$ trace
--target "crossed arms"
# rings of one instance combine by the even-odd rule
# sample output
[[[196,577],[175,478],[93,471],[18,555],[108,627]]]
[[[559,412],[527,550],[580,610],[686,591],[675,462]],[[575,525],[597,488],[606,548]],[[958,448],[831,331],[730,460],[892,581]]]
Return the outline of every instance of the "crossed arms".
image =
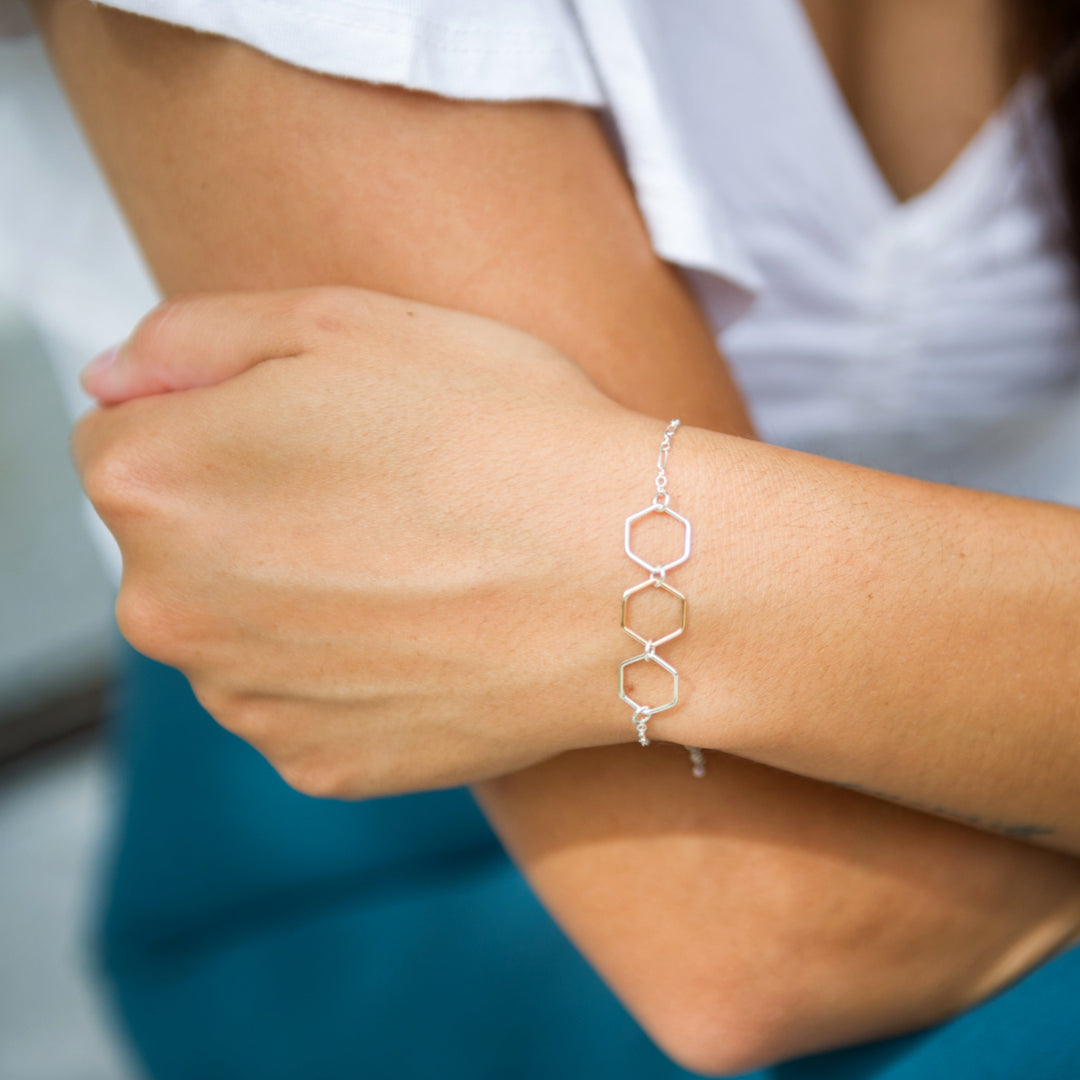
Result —
[[[749,435],[749,422],[705,323],[680,278],[652,252],[625,180],[592,115],[562,106],[457,104],[309,75],[232,44],[65,0],[39,4],[39,17],[62,78],[166,294],[336,284],[357,285],[493,317],[534,334],[574,358],[601,390],[630,409],[719,431]],[[712,755],[707,781],[692,783],[683,755],[628,746],[579,751],[477,787],[476,793],[498,832],[561,925],[665,1049],[693,1069],[726,1072],[932,1023],[986,996],[1065,943],[1077,930],[1080,868],[1065,856],[740,758]],[[838,781],[864,774],[837,772],[828,750],[779,739],[774,764]],[[709,745],[699,727],[671,735]],[[919,775],[928,762],[892,763]]]

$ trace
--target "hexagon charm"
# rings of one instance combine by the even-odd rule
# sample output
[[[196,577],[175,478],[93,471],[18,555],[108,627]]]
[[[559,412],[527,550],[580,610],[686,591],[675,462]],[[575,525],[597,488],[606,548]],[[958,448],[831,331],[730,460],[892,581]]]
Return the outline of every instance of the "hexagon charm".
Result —
[[[654,649],[681,635],[685,629],[686,621],[686,597],[663,581],[650,578],[627,590],[623,593],[621,623],[621,628],[637,641],[646,646],[651,645]],[[628,625],[628,603],[633,596],[650,587],[661,589],[678,600],[679,606],[678,627],[666,634],[654,639],[643,637]]]
[[[678,703],[678,673],[672,666],[655,654],[649,653],[643,653],[622,662],[619,669],[619,697],[637,712],[648,718],[655,714],[671,708]],[[665,704],[657,706],[645,706],[635,701],[626,694],[625,687],[625,669],[638,662],[655,663],[672,676],[673,687],[671,700]]]
[[[624,531],[624,550],[631,559],[652,574],[663,574],[687,561],[691,550],[692,527],[689,521],[667,506],[659,503],[654,503],[644,509],[628,517],[625,522]],[[652,564],[634,553],[632,546],[632,528],[633,524],[650,514],[662,514],[672,517],[683,527],[684,537],[683,550],[680,556],[665,564]]]

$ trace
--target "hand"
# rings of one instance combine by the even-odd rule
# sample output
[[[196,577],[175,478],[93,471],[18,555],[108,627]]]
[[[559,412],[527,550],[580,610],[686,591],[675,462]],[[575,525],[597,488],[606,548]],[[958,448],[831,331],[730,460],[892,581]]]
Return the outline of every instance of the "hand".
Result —
[[[614,406],[563,356],[533,338],[490,321],[352,289],[186,298],[148,315],[111,364],[91,366],[83,381],[108,407],[90,413],[75,431],[76,456],[88,495],[121,546],[125,569],[116,612],[122,632],[138,650],[185,671],[200,700],[219,722],[257,747],[293,786],[312,794],[352,798],[456,784],[505,773],[573,748],[633,738],[628,709],[616,699],[613,675],[628,646],[613,614],[628,573],[620,543],[623,517],[647,498],[651,464],[663,425]]]

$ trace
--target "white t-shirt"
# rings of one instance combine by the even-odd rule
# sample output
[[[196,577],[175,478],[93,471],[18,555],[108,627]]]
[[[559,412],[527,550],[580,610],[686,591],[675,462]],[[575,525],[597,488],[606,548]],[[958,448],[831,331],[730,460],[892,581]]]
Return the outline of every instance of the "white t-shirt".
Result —
[[[1080,402],[1080,312],[1064,247],[1053,138],[1041,114],[1037,81],[1025,81],[931,190],[901,205],[890,193],[831,76],[798,0],[162,0],[108,0],[111,6],[239,39],[288,62],[325,72],[465,98],[500,100],[555,99],[604,110],[622,154],[656,251],[684,270],[720,336],[765,439],[906,472],[1080,501]],[[33,314],[62,364],[80,360],[120,332],[151,300],[153,290],[41,67],[37,46],[7,43],[0,61],[0,142],[8,159],[0,173],[0,292]],[[0,0],[0,26],[20,20],[12,0]]]

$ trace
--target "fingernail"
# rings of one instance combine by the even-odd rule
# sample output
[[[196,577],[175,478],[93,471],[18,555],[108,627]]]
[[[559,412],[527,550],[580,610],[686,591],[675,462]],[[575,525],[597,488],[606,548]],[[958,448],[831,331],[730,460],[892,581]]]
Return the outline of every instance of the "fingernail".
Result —
[[[118,345],[110,348],[101,353],[89,362],[82,370],[79,377],[81,383],[87,391],[93,393],[90,384],[107,371],[113,365],[120,350],[120,346]]]

